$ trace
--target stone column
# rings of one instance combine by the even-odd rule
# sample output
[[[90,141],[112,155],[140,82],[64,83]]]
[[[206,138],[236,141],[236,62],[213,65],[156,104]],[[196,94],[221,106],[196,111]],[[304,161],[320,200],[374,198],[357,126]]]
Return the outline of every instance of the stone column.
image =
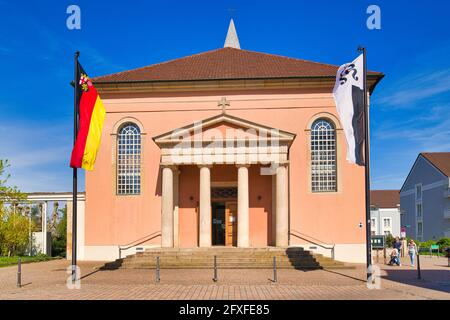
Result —
[[[200,167],[200,208],[199,239],[199,247],[210,247],[212,243],[211,238],[212,227],[211,225],[212,221],[211,210],[211,191],[210,166],[205,165]]]
[[[287,169],[287,165],[280,164],[276,170],[276,246],[281,247],[288,246],[288,231],[289,226],[288,205],[288,186]]]
[[[238,211],[237,238],[238,236],[237,243],[238,247],[249,247],[249,186],[248,169],[248,165],[238,165]]]
[[[174,171],[174,205],[173,216],[174,216],[173,220],[174,232],[174,247],[179,247],[179,176],[180,172],[177,167]]]
[[[276,205],[276,174],[272,174],[272,194],[271,219],[271,240],[270,244],[273,246],[276,246],[276,210],[277,212]]]
[[[162,170],[162,205],[161,228],[161,237],[162,235],[161,246],[164,247],[173,247],[174,232],[173,223],[173,208],[174,210],[173,201],[174,197],[173,176],[173,171],[172,167],[168,166],[164,166]]]

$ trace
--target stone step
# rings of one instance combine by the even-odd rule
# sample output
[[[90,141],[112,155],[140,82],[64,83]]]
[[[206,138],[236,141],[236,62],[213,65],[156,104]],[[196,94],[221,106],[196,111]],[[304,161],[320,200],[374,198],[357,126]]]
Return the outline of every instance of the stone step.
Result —
[[[223,269],[260,269],[269,270],[273,267],[262,265],[232,265],[230,266],[223,266],[218,270]],[[212,268],[207,266],[201,265],[166,265],[161,269],[197,269],[212,270]],[[317,266],[316,265],[310,266],[295,266],[289,265],[291,266],[281,266],[277,269],[286,269],[309,270],[313,270],[322,269],[321,265]],[[127,269],[155,269],[154,267],[146,265],[142,266],[124,266],[120,268]],[[342,268],[338,266],[336,267],[326,267],[329,269],[338,269]]]
[[[196,254],[194,253],[182,253],[178,254],[174,253],[166,254],[168,253],[145,253],[129,256],[126,258],[137,257],[137,258],[144,257],[174,257],[172,256],[181,257],[193,257],[191,256],[206,258],[213,258],[214,256],[221,257],[256,257],[261,258],[286,257],[297,257],[312,256],[312,253],[302,252],[303,253],[294,253],[290,254],[282,253],[263,254],[259,253],[248,254],[236,253],[214,253],[208,254],[200,253]]]
[[[219,268],[229,266],[263,266],[272,268],[274,264],[261,262],[257,263],[228,262],[224,262],[216,265]],[[176,265],[183,266],[202,266],[208,268],[213,268],[213,264],[208,263],[194,262],[179,263],[169,262],[164,262],[166,263],[161,262],[160,267]],[[154,268],[156,267],[156,263],[148,262],[128,262],[121,265],[124,266],[146,266]],[[286,266],[319,266],[320,264],[316,262],[311,262],[299,264],[294,264],[287,262],[282,263],[277,263],[277,267]]]
[[[217,259],[217,265],[219,269],[273,269],[273,257],[276,257],[277,268],[284,269],[316,269],[324,267],[329,268],[346,268],[345,264],[319,254],[315,254],[302,248],[277,248],[273,247],[259,248],[211,247],[213,248],[189,248],[185,249],[175,248],[151,248],[137,254],[128,256],[105,265],[106,269],[112,268],[143,269],[156,269],[156,257],[160,257],[160,269],[212,269],[214,262],[214,255]]]
[[[237,266],[241,265],[246,266],[255,266],[262,265],[270,268],[274,267],[272,263],[258,262],[224,262],[216,264],[219,268],[225,266],[230,266],[232,265]],[[184,263],[176,262],[171,262],[160,262],[161,269],[162,268],[167,265],[174,265],[185,266],[200,265],[211,268],[213,268],[213,263],[205,263],[200,261],[196,262],[195,261],[189,262],[182,262]],[[310,262],[296,263],[287,262],[281,263],[277,263],[277,266],[281,266],[286,265],[291,266],[291,265],[295,266],[316,265],[339,265],[337,264],[320,264],[319,262],[311,261]],[[129,266],[144,265],[149,266],[156,267],[156,263],[152,262],[145,262],[127,262],[122,264],[121,266]]]
[[[228,258],[218,257],[216,261],[217,263],[226,262],[254,262],[273,263],[273,259],[266,259],[247,257],[237,258],[239,257],[232,257]],[[177,257],[167,257],[163,258],[160,258],[160,262],[166,261],[183,263],[184,262],[191,262],[213,263],[214,259],[210,258],[206,259],[198,257],[183,258]],[[330,260],[316,259],[310,256],[310,257],[289,258],[285,257],[276,258],[276,262],[297,262],[299,263],[313,261],[319,261],[326,262]],[[147,257],[143,258],[137,258],[125,259],[130,262],[137,261],[152,262],[156,262],[156,258],[150,258]]]
[[[197,249],[197,250],[192,249],[184,250],[175,250],[171,249],[167,250],[162,250],[148,249],[143,252],[137,253],[137,255],[193,255],[191,254],[198,255],[284,255],[307,254],[311,254],[311,252],[303,250],[288,251],[284,250],[244,250],[237,248],[233,249],[223,249],[201,250]]]

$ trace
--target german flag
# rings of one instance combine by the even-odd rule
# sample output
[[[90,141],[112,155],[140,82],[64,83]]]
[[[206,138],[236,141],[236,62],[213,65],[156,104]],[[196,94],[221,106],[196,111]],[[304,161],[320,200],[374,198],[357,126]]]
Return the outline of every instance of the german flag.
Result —
[[[88,170],[93,170],[96,157],[99,148],[105,114],[105,109],[96,89],[79,62],[77,63],[76,90],[76,105],[78,112],[79,119],[78,134],[72,152],[70,164],[71,168],[82,168]]]

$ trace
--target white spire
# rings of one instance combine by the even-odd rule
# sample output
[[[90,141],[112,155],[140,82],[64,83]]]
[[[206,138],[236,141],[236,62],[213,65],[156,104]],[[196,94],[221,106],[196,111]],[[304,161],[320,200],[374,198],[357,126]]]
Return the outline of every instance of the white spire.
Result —
[[[233,48],[240,49],[239,39],[238,38],[234,23],[233,19],[231,19],[228,30],[226,38],[224,45],[224,47],[229,47]]]

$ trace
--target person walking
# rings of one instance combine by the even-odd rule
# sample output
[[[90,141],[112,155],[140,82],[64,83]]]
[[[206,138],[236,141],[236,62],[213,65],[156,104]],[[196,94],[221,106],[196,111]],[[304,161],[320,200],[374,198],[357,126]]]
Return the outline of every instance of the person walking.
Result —
[[[417,246],[412,238],[411,240],[410,238],[408,245],[408,252],[410,259],[411,263],[411,267],[414,267],[414,262],[415,256],[417,253]]]

